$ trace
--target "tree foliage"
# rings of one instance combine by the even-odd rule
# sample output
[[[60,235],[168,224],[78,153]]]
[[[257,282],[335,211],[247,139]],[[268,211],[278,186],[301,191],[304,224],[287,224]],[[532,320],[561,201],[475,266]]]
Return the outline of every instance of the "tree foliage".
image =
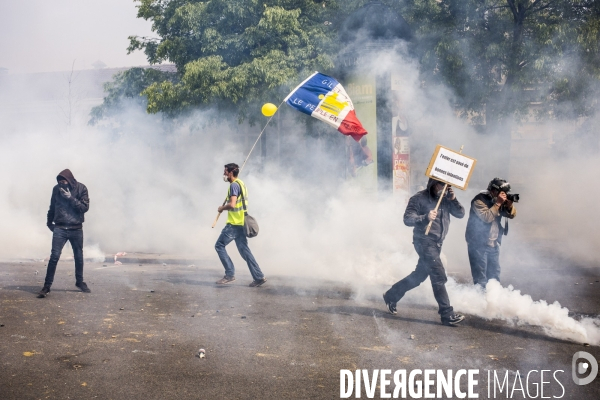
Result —
[[[164,72],[160,70],[152,68],[140,68],[136,67],[116,74],[111,82],[104,83],[104,90],[106,94],[101,105],[92,108],[90,115],[90,124],[95,125],[101,120],[119,114],[122,110],[125,102],[137,104],[146,107],[147,103],[146,97],[140,95],[144,90],[151,85],[160,82],[169,82],[176,81],[176,77],[174,73]]]
[[[532,102],[539,103],[538,112],[546,116],[586,116],[595,111],[600,87],[600,3],[596,0],[403,0],[381,0],[402,15],[413,28],[412,51],[420,63],[422,81],[427,85],[445,84],[453,89],[457,107],[488,123],[529,114]],[[107,89],[105,104],[95,112],[100,118],[118,97],[142,94],[149,112],[173,115],[194,107],[212,106],[235,108],[240,119],[254,115],[262,103],[281,98],[306,75],[315,70],[327,73],[334,70],[339,28],[350,13],[369,2],[365,0],[139,0],[138,17],[151,21],[157,38],[130,37],[129,51],[143,50],[150,63],[173,62],[177,69],[176,78],[151,72],[146,76],[139,71],[121,74]]]
[[[235,105],[242,116],[246,115],[251,104],[254,109],[262,102],[282,97],[278,89],[298,81],[300,75],[316,70],[327,71],[333,67],[332,52],[332,33],[327,21],[335,15],[338,1],[289,0],[217,0],[205,1],[183,0],[140,0],[138,16],[151,21],[159,39],[130,37],[129,51],[143,50],[151,63],[170,61],[175,63],[180,77],[180,82],[163,81],[152,84],[143,92],[148,98],[148,111],[173,113],[196,105],[217,104],[222,106]]]
[[[459,103],[465,110],[479,112],[490,121],[527,114],[532,101],[541,102],[547,112],[550,106],[569,103],[570,115],[586,115],[593,111],[595,106],[591,89],[599,81],[598,64],[598,28],[600,19],[597,0],[407,0],[402,9],[418,34],[417,48],[424,80],[428,82],[441,82],[454,88]]]

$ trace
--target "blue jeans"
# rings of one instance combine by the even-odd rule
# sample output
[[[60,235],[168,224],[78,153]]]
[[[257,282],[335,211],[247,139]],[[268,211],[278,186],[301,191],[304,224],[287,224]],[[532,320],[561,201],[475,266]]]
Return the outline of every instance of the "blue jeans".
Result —
[[[56,227],[53,232],[52,245],[51,253],[47,268],[47,272],[44,285],[49,287],[52,285],[58,261],[59,261],[62,250],[67,241],[70,242],[73,250],[75,263],[75,271],[76,283],[79,283],[83,282],[83,268],[84,264],[83,251],[83,229],[64,229]]]
[[[225,269],[225,275],[229,277],[235,276],[235,269],[231,258],[229,257],[225,248],[231,241],[235,240],[236,245],[241,256],[246,262],[254,280],[262,280],[264,276],[257,263],[248,246],[248,242],[244,232],[244,227],[242,226],[227,224],[223,229],[215,245],[216,251]]]
[[[449,297],[445,285],[447,278],[443,265],[440,258],[441,246],[442,245],[430,240],[414,240],[414,246],[419,256],[419,259],[415,270],[409,275],[392,286],[385,294],[385,299],[394,303],[398,302],[408,291],[413,289],[418,286],[429,277],[431,282],[434,296],[438,304],[438,312],[442,318],[447,318],[453,314],[453,308],[450,304]]]
[[[492,247],[485,245],[468,245],[468,253],[473,280],[474,284],[478,284],[484,287],[490,279],[494,279],[500,281],[499,247],[499,246]]]

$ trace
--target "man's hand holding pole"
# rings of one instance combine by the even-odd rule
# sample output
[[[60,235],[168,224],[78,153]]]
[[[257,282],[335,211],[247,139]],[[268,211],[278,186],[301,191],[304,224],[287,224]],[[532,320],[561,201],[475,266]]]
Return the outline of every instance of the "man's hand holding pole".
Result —
[[[446,183],[443,188],[441,195],[440,195],[437,203],[435,209],[430,211],[428,215],[429,223],[426,228],[425,235],[428,235],[432,225],[433,221],[436,218],[439,207],[444,196],[444,194],[449,185]],[[432,217],[433,214],[433,219]]]
[[[227,201],[226,200],[222,203],[224,204],[218,208],[218,213],[212,225],[212,229],[213,228],[215,227],[218,220],[220,216]]]
[[[437,210],[431,210],[428,215],[428,220],[431,221],[435,220],[437,216]]]

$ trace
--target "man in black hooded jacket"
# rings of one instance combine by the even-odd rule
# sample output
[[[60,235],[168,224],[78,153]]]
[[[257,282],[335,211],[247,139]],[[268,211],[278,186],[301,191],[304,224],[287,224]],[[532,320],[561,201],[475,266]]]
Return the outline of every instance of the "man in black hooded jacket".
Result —
[[[47,272],[44,285],[40,291],[38,297],[43,298],[50,292],[58,262],[63,248],[67,241],[70,242],[74,253],[76,285],[81,291],[88,293],[91,291],[83,280],[83,234],[82,225],[84,221],[84,213],[88,211],[89,207],[88,191],[85,185],[77,181],[69,169],[65,169],[56,177],[58,184],[53,188],[49,211],[47,215],[47,226],[53,232],[52,247],[51,253],[47,268]]]
[[[451,186],[446,193],[442,193],[444,184],[433,179],[429,179],[426,189],[416,193],[409,201],[404,216],[405,225],[414,227],[413,232],[413,243],[419,257],[416,269],[409,275],[392,286],[383,296],[388,309],[391,314],[396,314],[396,303],[410,290],[418,286],[430,276],[435,299],[438,303],[442,324],[454,326],[464,320],[464,316],[453,311],[445,286],[447,279],[444,267],[440,258],[442,244],[448,231],[451,215],[457,218],[464,218],[465,210],[456,198]],[[424,235],[429,221],[433,221],[428,235]],[[435,209],[440,196],[444,196],[436,213]]]

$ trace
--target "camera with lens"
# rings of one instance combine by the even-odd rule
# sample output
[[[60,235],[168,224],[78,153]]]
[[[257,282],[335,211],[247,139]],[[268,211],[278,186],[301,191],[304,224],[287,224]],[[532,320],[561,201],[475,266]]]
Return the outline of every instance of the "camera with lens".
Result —
[[[519,194],[514,194],[508,193],[506,194],[507,200],[517,203],[518,201],[519,203]]]
[[[488,184],[488,191],[496,190],[499,192],[504,192],[508,201],[515,202],[519,202],[519,194],[515,194],[507,193],[510,191],[511,187],[509,183],[505,179],[495,178]]]

